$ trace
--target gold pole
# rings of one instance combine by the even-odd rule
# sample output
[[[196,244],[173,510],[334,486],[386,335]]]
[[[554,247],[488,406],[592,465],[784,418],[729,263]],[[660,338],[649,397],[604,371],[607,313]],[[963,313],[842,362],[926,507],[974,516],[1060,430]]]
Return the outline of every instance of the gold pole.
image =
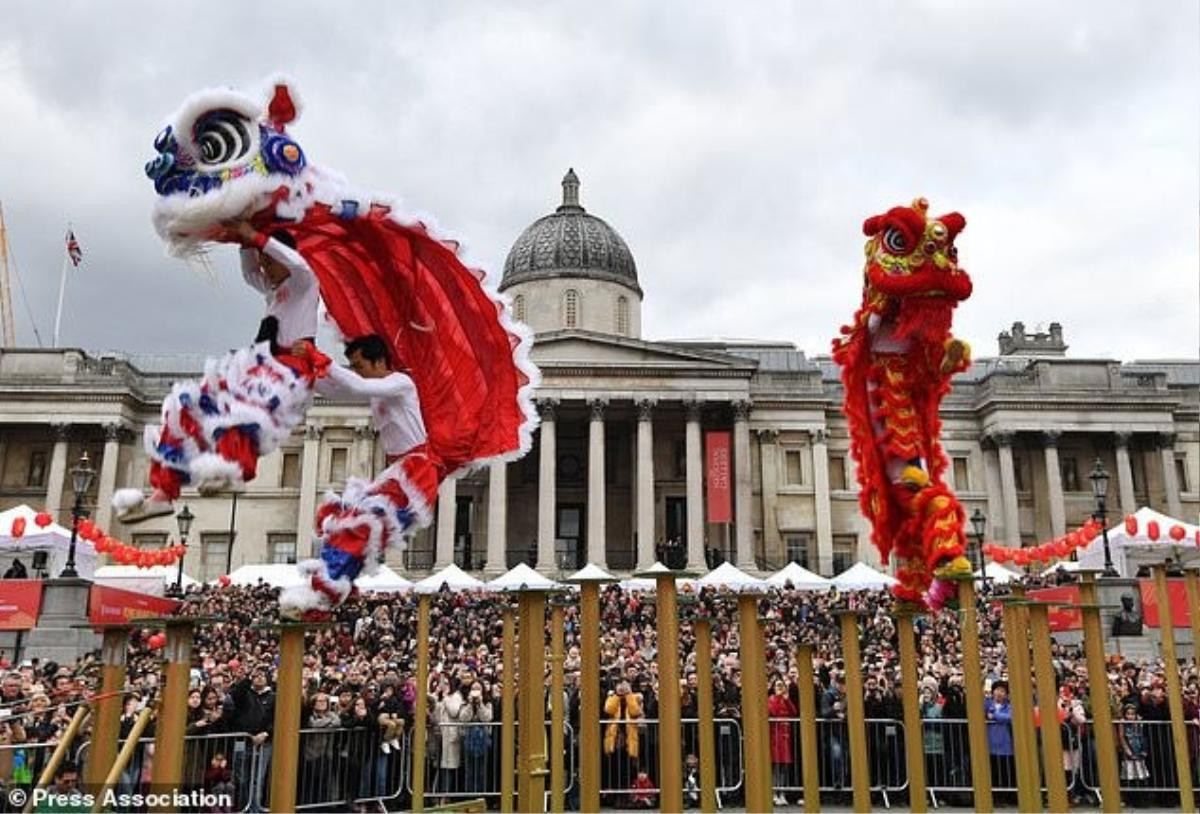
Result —
[[[59,767],[69,751],[71,745],[85,721],[91,713],[87,705],[81,703],[76,709],[66,731],[58,742],[46,765],[33,788],[27,797],[23,811],[28,812],[33,810],[35,793],[38,789],[42,789],[50,785]]]
[[[1025,600],[1013,597],[1004,602],[1003,623],[1008,667],[1009,689],[1012,713],[1011,729],[1013,736],[1019,811],[1026,812],[1042,810],[1041,803],[1040,782],[1031,779],[1038,776],[1038,760],[1036,742],[1032,735],[1032,704],[1030,696],[1029,673],[1026,667],[1028,656],[1028,641],[1018,605]]]
[[[551,720],[550,747],[551,811],[560,812],[565,810],[564,757],[565,748],[564,737],[564,711],[563,707],[564,683],[564,608],[562,602],[554,601],[551,608],[551,696],[550,700]]]
[[[820,812],[818,752],[816,724],[815,681],[813,665],[813,648],[811,644],[799,644],[797,650],[797,655],[801,749],[805,812]]]
[[[1187,741],[1186,726],[1182,704],[1182,688],[1179,676],[1179,665],[1175,647],[1173,623],[1169,599],[1165,564],[1153,565],[1159,614],[1159,625],[1165,669],[1178,784],[1180,792],[1181,810],[1189,812],[1195,811],[1195,805]]]
[[[1108,693],[1103,634],[1097,597],[1096,573],[1081,571],[1080,598],[1084,632],[1084,643],[1088,674],[1092,678],[1091,705],[1102,810],[1110,814],[1121,811],[1121,806],[1117,752],[1111,708]]]
[[[701,794],[700,809],[703,814],[712,814],[717,811],[716,780],[716,759],[714,731],[714,707],[712,689],[711,621],[703,617],[698,617],[692,621],[696,645],[697,694],[700,788]]]
[[[913,622],[913,609],[901,606],[896,612],[899,641],[902,697],[905,733],[905,747],[908,769],[910,809],[915,814],[924,814],[927,810],[923,726],[920,714],[917,683],[918,677],[915,634]]]
[[[579,731],[577,735],[580,746],[580,807],[583,812],[597,812],[600,808],[599,788],[600,784],[600,679],[599,675],[600,663],[599,631],[600,625],[599,600],[599,583],[592,581],[581,583],[581,655]]]
[[[1190,625],[1192,636],[1193,657],[1200,663],[1200,571],[1195,566],[1184,569],[1188,603]]]
[[[519,646],[521,666],[520,676],[522,683],[518,736],[520,743],[519,754],[521,770],[518,781],[518,807],[521,812],[540,812],[545,811],[546,753],[544,703],[545,653],[545,594],[540,591],[520,591],[519,596],[521,635]]]
[[[107,770],[107,774],[101,787],[94,790],[95,800],[92,808],[92,812],[101,812],[105,810],[105,798],[109,790],[117,784],[121,775],[132,758],[138,746],[142,734],[151,720],[152,708],[148,706],[141,710],[115,760]]]
[[[854,812],[867,812],[871,809],[869,768],[865,728],[864,694],[861,667],[858,619],[857,610],[844,610],[839,612],[846,677],[847,713],[847,723],[850,752]]]
[[[105,627],[102,636],[101,659],[102,663],[100,696],[94,702],[95,723],[84,774],[84,782],[89,791],[101,784],[118,751],[120,719],[124,698],[123,694],[126,676],[126,656],[130,629],[124,625]]]
[[[773,812],[773,801],[770,772],[769,749],[763,749],[768,741],[766,698],[766,680],[757,607],[758,595],[750,593],[740,593],[738,597],[740,653],[742,676],[742,715],[744,731],[744,752],[746,795],[745,803],[748,811]]]
[[[965,698],[967,707],[969,748],[974,806],[976,811],[982,814],[991,814],[993,807],[989,757],[982,685],[983,676],[981,663],[977,603],[973,576],[958,580],[959,609],[962,616],[961,627]]]
[[[277,675],[270,787],[270,812],[293,812],[296,805],[296,784],[299,768],[299,753],[301,705],[304,690],[302,673],[305,648],[305,625],[284,623],[280,630],[280,657]]]
[[[177,618],[167,620],[163,693],[158,707],[153,759],[151,772],[153,785],[164,792],[180,789],[183,778],[183,742],[186,731],[187,699],[189,685],[194,624],[192,619]],[[156,810],[175,811],[178,806],[166,805]]]
[[[511,814],[513,807],[515,768],[515,748],[514,735],[516,715],[515,704],[515,655],[516,651],[514,610],[511,605],[506,603],[502,608],[503,630],[502,679],[501,769],[501,813]]]
[[[1048,810],[1052,812],[1066,811],[1069,807],[1063,762],[1062,742],[1057,711],[1057,696],[1055,684],[1055,673],[1051,658],[1050,645],[1050,631],[1048,619],[1049,605],[1036,602],[1028,606],[1037,692],[1037,699],[1040,717],[1042,756],[1047,794]],[[1106,673],[1103,678],[1106,685]]]
[[[681,722],[678,651],[678,614],[676,584],[674,574],[661,574],[656,579],[657,656],[659,687],[659,765],[660,809],[665,812],[682,812],[682,763],[680,738]]]
[[[412,809],[415,813],[424,811],[425,797],[427,729],[428,707],[429,645],[430,595],[423,593],[418,595],[417,644],[417,668],[414,719],[412,773]]]

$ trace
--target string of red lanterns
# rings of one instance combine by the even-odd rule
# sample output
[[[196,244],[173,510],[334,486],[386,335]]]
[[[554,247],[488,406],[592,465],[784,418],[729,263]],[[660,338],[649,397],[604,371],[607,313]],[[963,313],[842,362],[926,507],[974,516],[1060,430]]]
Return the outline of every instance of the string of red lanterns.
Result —
[[[1078,528],[1056,539],[1034,546],[1011,548],[992,543],[982,545],[982,553],[998,564],[1011,562],[1019,566],[1027,566],[1033,563],[1051,564],[1059,560],[1068,558],[1073,552],[1090,544],[1101,532],[1100,522],[1090,519]]]
[[[109,554],[116,563],[124,565],[132,565],[141,568],[176,564],[184,555],[187,549],[182,545],[173,545],[158,549],[142,549],[126,544],[115,538],[106,535],[92,520],[86,518],[79,521],[77,528],[78,535],[92,544],[96,552]],[[16,539],[22,538],[27,530],[27,520],[23,517],[17,517],[12,521],[10,536]],[[34,519],[34,524],[42,530],[53,523],[53,517],[49,512],[38,512]]]

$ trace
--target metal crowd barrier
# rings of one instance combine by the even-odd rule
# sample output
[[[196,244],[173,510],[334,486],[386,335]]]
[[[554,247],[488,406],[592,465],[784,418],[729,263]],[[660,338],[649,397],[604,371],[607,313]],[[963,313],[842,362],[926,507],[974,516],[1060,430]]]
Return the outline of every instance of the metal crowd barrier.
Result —
[[[1170,721],[1125,721],[1114,715],[1114,731],[1117,747],[1120,788],[1122,800],[1128,805],[1157,806],[1165,804],[1161,796],[1178,793],[1179,785],[1175,761],[1175,748]],[[1081,737],[1077,773],[1078,785],[1100,799],[1100,788],[1096,757],[1096,742],[1094,736],[1094,722],[1088,719]],[[1197,758],[1200,754],[1200,722],[1187,721],[1187,741],[1193,785],[1197,782]]]
[[[399,732],[385,732],[374,726],[358,728],[308,728],[300,730],[298,784],[295,807],[299,810],[355,805],[371,802],[382,803],[399,799],[408,785],[410,754],[407,735]],[[269,802],[269,794],[264,793],[262,800],[264,809]]]
[[[616,807],[644,807],[651,803],[657,808],[658,782],[658,754],[659,720],[642,718],[620,722],[604,719],[600,721],[601,765],[601,804]],[[738,795],[744,782],[743,741],[740,720],[732,718],[716,718],[713,722],[715,737],[717,793],[719,798]],[[699,721],[695,718],[681,719],[680,739],[685,765],[682,773],[685,804],[692,802],[699,803]]]
[[[22,806],[14,806],[10,800],[9,793],[15,789],[22,789],[28,794],[57,746],[57,742],[0,743],[0,811],[19,811]],[[9,734],[2,729],[8,724],[0,723],[0,732],[5,738]]]
[[[888,719],[867,719],[865,723],[867,736],[871,791],[880,795],[885,806],[890,808],[890,797],[906,789],[909,783],[905,756],[903,721]],[[796,800],[803,791],[802,766],[807,757],[801,754],[800,718],[771,718],[768,724],[773,791]],[[851,782],[848,730],[846,720],[821,718],[816,721],[818,749],[817,760],[820,791],[828,793],[849,793]]]

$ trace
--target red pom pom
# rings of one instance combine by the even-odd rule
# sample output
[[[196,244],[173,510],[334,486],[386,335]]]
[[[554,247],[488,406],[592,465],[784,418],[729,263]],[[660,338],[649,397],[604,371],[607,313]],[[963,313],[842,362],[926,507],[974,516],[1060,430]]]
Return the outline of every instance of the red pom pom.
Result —
[[[53,517],[47,512],[42,511],[37,514],[34,521],[39,528],[44,528],[50,525],[53,521]]]
[[[1138,532],[1138,521],[1136,517],[1132,515],[1127,515],[1124,522],[1126,533],[1130,536],[1136,536]]]
[[[219,584],[223,587],[228,587],[231,583],[231,578],[227,575],[221,575],[218,579]],[[234,666],[232,660],[230,663],[231,667]]]
[[[1168,533],[1170,537],[1177,542],[1182,541],[1186,535],[1185,529],[1179,525],[1173,525]]]
[[[1152,520],[1147,523],[1146,532],[1148,537],[1153,541],[1157,541],[1160,534],[1160,529],[1157,521]]]

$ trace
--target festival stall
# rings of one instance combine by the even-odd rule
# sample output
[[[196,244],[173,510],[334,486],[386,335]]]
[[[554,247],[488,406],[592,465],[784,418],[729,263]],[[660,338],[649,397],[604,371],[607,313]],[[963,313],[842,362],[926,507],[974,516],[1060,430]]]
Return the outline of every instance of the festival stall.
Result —
[[[412,590],[413,583],[398,574],[386,565],[380,565],[374,574],[361,576],[354,582],[361,593],[403,593]]]
[[[1184,565],[1200,565],[1200,527],[1168,516],[1147,507],[1143,507],[1108,530],[1107,535],[1112,562],[1118,573],[1125,577],[1135,577],[1141,566],[1162,563],[1168,556]],[[1098,534],[1089,544],[1078,551],[1079,567],[1086,569],[1103,569],[1105,565],[1104,538]]]
[[[71,535],[71,529],[52,522],[50,515],[23,504],[0,513],[0,574],[18,557],[30,576],[34,576],[32,562],[34,555],[44,551],[48,559],[44,575],[56,578],[66,565]],[[75,558],[76,569],[80,577],[90,579],[94,576],[97,562],[96,552],[91,542],[77,534]]]
[[[842,573],[831,579],[832,586],[840,591],[857,590],[885,590],[899,583],[895,578],[874,569],[864,563],[858,562]]]
[[[104,565],[95,570],[94,579],[96,584],[128,591],[160,597],[165,595],[167,586],[173,586],[179,577],[178,566],[154,566],[145,568],[129,565]],[[185,573],[182,578],[182,586],[185,590],[200,583]]]
[[[976,570],[973,575],[977,578],[984,578],[996,584],[1006,584],[1009,582],[1020,578],[1021,574],[994,562],[988,562],[982,570]]]
[[[490,581],[486,585],[487,589],[498,592],[507,592],[525,590],[552,591],[564,587],[546,577],[524,563],[520,563],[504,574]]]
[[[790,562],[782,569],[766,579],[767,584],[776,587],[785,587],[790,585],[793,590],[807,591],[828,591],[831,587],[831,581],[816,574],[794,562]]]
[[[444,586],[453,591],[466,591],[481,590],[486,587],[483,582],[469,575],[456,565],[452,564],[414,584],[413,591],[417,593],[435,593],[441,590]]]
[[[696,581],[697,587],[717,587],[726,588],[736,592],[747,590],[762,591],[766,586],[764,582],[745,573],[731,563],[725,562]]]
[[[254,586],[263,583],[272,587],[283,588],[304,584],[308,581],[303,577],[293,564],[279,563],[272,564],[249,564],[241,566],[228,575],[228,582],[233,585],[244,586]]]

